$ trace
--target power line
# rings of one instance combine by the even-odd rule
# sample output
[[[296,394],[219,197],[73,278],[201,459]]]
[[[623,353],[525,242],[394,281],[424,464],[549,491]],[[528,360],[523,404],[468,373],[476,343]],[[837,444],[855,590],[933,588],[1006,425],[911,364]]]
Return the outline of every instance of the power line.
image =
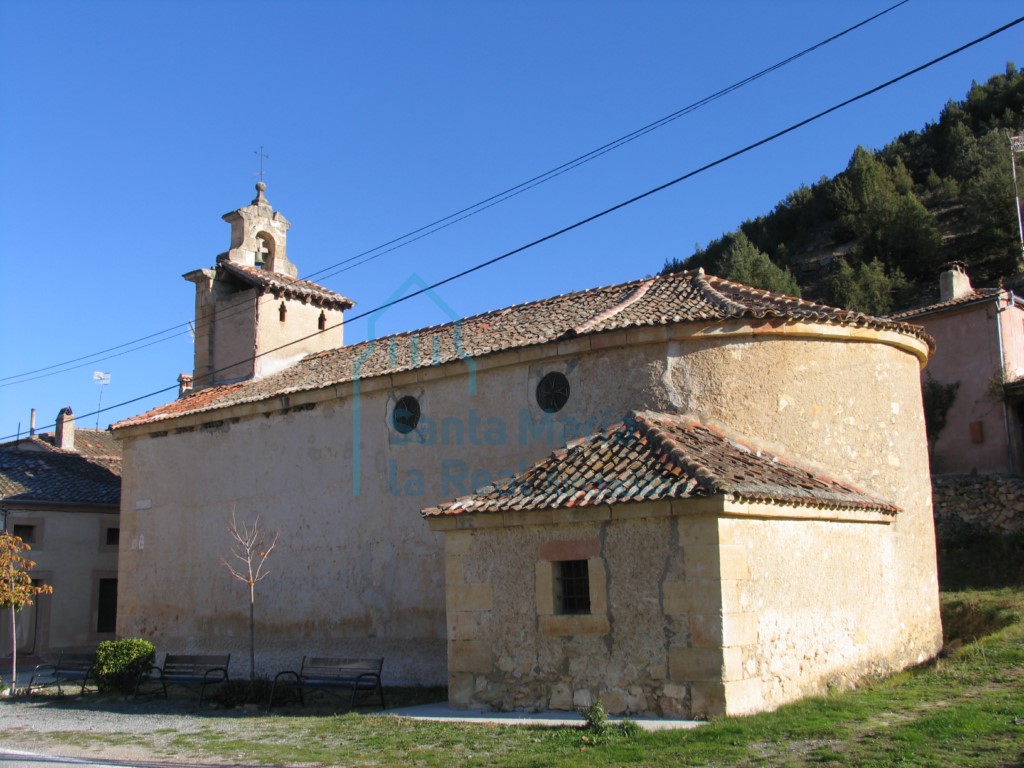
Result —
[[[727,95],[807,55],[872,22],[911,1],[901,0],[893,5],[827,38],[760,71],[673,112],[634,131],[483,200],[386,242],[306,275],[302,279],[308,279],[321,275],[320,280],[326,280],[378,258],[456,224],[594,160]],[[140,338],[90,354],[23,373],[0,377],[0,388],[8,387],[86,367],[132,352],[140,350],[183,334],[189,323],[185,322]],[[126,348],[173,332],[172,336],[130,349]],[[109,357],[98,357],[118,350],[125,350]]]
[[[1024,22],[1022,16],[976,39],[868,90],[828,108],[744,147],[601,211],[514,249],[508,251],[398,298],[348,318],[347,322],[359,319],[406,301],[471,274],[558,237],[674,186],[684,181],[771,142],[927,69]],[[177,389],[176,384],[84,415],[88,417]],[[212,373],[217,373],[251,361],[301,342],[320,333],[316,333],[296,340],[221,368]],[[11,440],[16,435],[10,435],[0,440]],[[324,329],[329,330],[339,327],[340,323]]]
[[[557,177],[701,108],[730,93],[737,90],[873,21],[910,1],[903,0],[888,8],[815,44],[731,85],[578,157],[479,202],[376,247],[311,273],[310,278],[367,256],[351,266],[324,274],[322,279],[329,278],[379,257],[461,221]]]

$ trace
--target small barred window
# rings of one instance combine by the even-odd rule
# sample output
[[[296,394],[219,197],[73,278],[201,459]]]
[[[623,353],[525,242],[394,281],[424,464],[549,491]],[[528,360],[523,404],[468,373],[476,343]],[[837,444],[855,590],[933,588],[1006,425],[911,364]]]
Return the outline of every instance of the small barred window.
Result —
[[[555,563],[556,569],[556,610],[561,614],[589,614],[591,610],[589,576],[589,564],[587,560],[573,560]]]

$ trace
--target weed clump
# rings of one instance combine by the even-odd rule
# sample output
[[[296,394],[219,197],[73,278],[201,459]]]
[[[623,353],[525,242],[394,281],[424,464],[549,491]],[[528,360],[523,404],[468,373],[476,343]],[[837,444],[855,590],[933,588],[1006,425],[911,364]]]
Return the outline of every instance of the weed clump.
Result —
[[[590,706],[581,708],[580,712],[585,720],[585,729],[589,731],[597,737],[606,735],[609,729],[608,717],[607,712],[599,697]]]

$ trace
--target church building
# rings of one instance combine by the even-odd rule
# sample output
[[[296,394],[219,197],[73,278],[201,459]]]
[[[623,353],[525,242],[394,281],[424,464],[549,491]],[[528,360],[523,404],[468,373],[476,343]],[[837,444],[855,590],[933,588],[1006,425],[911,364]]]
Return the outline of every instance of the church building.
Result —
[[[262,182],[252,203],[223,217],[231,224],[231,246],[211,267],[184,275],[197,287],[195,369],[175,401],[113,425],[123,447],[117,634],[149,638],[161,652],[248,652],[248,596],[220,563],[231,552],[227,526],[233,513],[280,535],[255,599],[257,660],[263,674],[296,668],[302,656],[384,657],[384,684],[447,685],[453,706],[567,710],[600,697],[612,712],[686,717],[751,712],[925,661],[941,648],[928,460],[919,378],[933,345],[921,328],[743,286],[697,271],[651,277],[520,304],[441,325],[345,345],[341,327],[352,300],[300,278],[286,250],[289,223],[267,203]]]

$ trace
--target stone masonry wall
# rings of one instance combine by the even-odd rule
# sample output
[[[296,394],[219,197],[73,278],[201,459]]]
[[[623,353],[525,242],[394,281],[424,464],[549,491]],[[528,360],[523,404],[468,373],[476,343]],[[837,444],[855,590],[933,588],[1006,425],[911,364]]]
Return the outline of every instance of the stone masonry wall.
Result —
[[[983,532],[1002,534],[1024,533],[1024,478],[1005,475],[970,475],[934,476],[932,480],[934,512],[937,532],[940,539],[947,533],[954,532],[965,525]]]

